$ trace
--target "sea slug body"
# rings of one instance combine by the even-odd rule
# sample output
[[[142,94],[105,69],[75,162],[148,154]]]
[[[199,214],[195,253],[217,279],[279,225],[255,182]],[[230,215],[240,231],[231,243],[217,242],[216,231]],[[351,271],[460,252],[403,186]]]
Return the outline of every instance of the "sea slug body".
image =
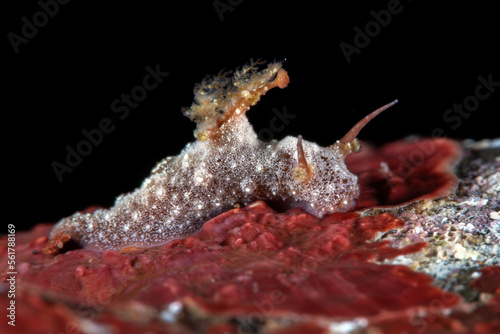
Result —
[[[132,247],[149,247],[165,243],[173,239],[193,234],[208,220],[238,204],[245,205],[257,200],[263,200],[278,208],[286,209],[298,206],[319,217],[329,213],[349,210],[354,204],[359,192],[356,176],[347,169],[344,160],[347,155],[360,148],[355,136],[365,124],[379,113],[398,101],[393,102],[373,112],[362,120],[344,137],[329,147],[322,147],[302,139],[289,136],[280,141],[260,142],[245,114],[266,92],[275,87],[285,88],[289,81],[288,75],[279,62],[269,64],[265,70],[257,71],[260,63],[252,62],[229,77],[227,73],[205,80],[195,87],[195,99],[191,107],[183,112],[198,124],[194,134],[198,140],[187,145],[178,156],[166,158],[156,166],[138,189],[131,193],[119,196],[111,209],[99,209],[91,214],[76,213],[59,221],[52,230],[49,241],[43,251],[47,254],[55,254],[61,251],[65,243],[71,240],[85,248],[99,251],[128,249]]]

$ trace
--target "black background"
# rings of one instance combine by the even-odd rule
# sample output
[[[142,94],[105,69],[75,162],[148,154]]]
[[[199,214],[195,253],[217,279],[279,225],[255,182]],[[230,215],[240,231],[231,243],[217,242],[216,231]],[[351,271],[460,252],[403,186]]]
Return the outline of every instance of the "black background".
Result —
[[[339,46],[342,41],[354,45],[355,26],[363,30],[368,22],[375,20],[370,12],[386,9],[390,1],[342,2],[220,0],[217,4],[228,4],[232,10],[215,9],[213,1],[104,3],[73,0],[59,7],[58,12],[16,53],[8,38],[9,33],[21,34],[23,16],[33,23],[33,15],[42,9],[37,1],[18,1],[15,8],[4,8],[4,78],[3,116],[4,176],[7,180],[4,224],[14,222],[19,230],[39,222],[54,221],[93,204],[110,206],[118,194],[131,191],[147,176],[156,162],[169,155],[176,155],[192,137],[194,126],[179,110],[192,104],[192,87],[206,75],[243,65],[251,58],[286,60],[284,65],[291,78],[289,88],[270,91],[248,115],[257,130],[268,127],[275,107],[297,116],[274,138],[302,134],[304,138],[326,146],[341,137],[349,128],[370,111],[397,98],[400,103],[377,118],[362,131],[358,138],[380,144],[412,135],[430,136],[439,127],[447,137],[480,139],[498,137],[499,88],[454,130],[443,118],[445,111],[475,93],[479,75],[500,82],[498,39],[499,28],[497,7],[477,3],[400,1],[401,12],[391,16],[391,21],[348,63]],[[83,139],[82,130],[96,128],[103,118],[110,118],[116,128],[70,173],[65,173],[60,183],[50,165],[55,161],[64,162],[67,144],[74,148]],[[148,65],[154,67],[171,74],[122,121],[111,110],[111,102],[141,83]]]

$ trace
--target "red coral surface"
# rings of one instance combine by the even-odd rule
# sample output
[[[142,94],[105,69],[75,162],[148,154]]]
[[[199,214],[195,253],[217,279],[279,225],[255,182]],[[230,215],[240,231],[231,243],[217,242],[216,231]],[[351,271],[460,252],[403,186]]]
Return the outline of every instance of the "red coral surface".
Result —
[[[361,317],[381,328],[395,323],[406,329],[414,314],[425,311],[428,316],[459,303],[460,297],[432,286],[432,277],[413,271],[406,266],[378,264],[382,260],[422,250],[426,243],[417,243],[401,249],[390,247],[387,242],[372,241],[381,233],[402,227],[404,222],[387,213],[364,217],[354,212],[332,214],[320,219],[298,209],[278,214],[261,201],[240,209],[231,210],[207,222],[198,234],[160,246],[122,252],[108,251],[101,253],[84,249],[72,250],[54,257],[41,253],[53,224],[38,225],[28,232],[17,233],[16,246],[17,329],[21,332],[69,332],[94,332],[100,330],[106,332],[175,332],[204,331],[210,333],[266,331],[279,333],[322,332],[328,329],[327,323],[349,321]],[[441,139],[416,142],[399,142],[384,146],[381,150],[366,149],[349,159],[348,167],[360,176],[361,195],[356,209],[402,204],[420,199],[440,196],[454,187],[456,179],[448,170],[460,151],[453,142]],[[0,239],[0,271],[4,278],[0,285],[1,291],[9,291],[6,238]],[[0,297],[3,306],[10,302],[4,292]],[[2,321],[0,328],[12,331],[13,327]]]
[[[376,321],[371,324],[384,333],[433,333],[437,334],[450,333],[500,333],[500,267],[496,266],[481,268],[482,276],[470,284],[481,293],[486,293],[491,296],[490,300],[485,304],[470,310],[465,306],[465,310],[458,310],[447,316],[443,314],[416,314],[412,315],[409,322],[404,318]],[[437,299],[432,302],[434,308],[440,309],[443,299]]]
[[[131,308],[152,307],[157,310],[162,310],[179,301],[194,313],[240,318],[238,325],[240,329],[249,330],[269,318],[284,317],[293,315],[330,317],[336,319],[348,319],[356,317],[404,316],[409,310],[428,307],[433,299],[447,297],[443,307],[454,305],[460,298],[431,286],[432,280],[428,275],[416,273],[404,266],[382,265],[373,262],[420,250],[426,244],[420,243],[401,249],[390,248],[386,242],[369,242],[377,233],[401,227],[404,222],[389,214],[363,217],[356,213],[339,213],[319,219],[298,209],[283,213],[276,213],[262,202],[257,202],[245,208],[230,211],[207,222],[199,233],[186,239],[173,241],[163,246],[121,253],[110,251],[100,253],[88,250],[75,250],[53,257],[41,253],[50,225],[40,226],[20,238],[21,242],[18,247],[18,282],[27,289],[79,305],[105,306],[126,313]],[[0,259],[6,259],[6,247],[2,247]]]
[[[433,199],[445,195],[457,185],[457,177],[450,171],[460,156],[461,150],[458,143],[447,139],[436,138],[411,141],[402,140],[387,144],[378,150],[365,144],[359,154],[352,154],[347,157],[346,163],[350,171],[358,176],[361,192],[354,210],[358,210],[375,207],[388,207],[401,205],[424,199]]]

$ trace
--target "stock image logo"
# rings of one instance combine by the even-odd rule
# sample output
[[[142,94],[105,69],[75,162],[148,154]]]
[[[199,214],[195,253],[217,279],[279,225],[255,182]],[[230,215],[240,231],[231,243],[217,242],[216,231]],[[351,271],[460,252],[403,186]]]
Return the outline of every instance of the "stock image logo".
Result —
[[[106,135],[111,134],[116,128],[116,122],[110,117],[104,117],[98,123],[96,127],[88,130],[84,128],[81,132],[83,139],[78,142],[75,146],[65,145],[66,156],[63,160],[53,161],[51,166],[59,182],[63,182],[65,173],[70,173],[82,163],[84,157],[89,156],[93,151],[97,147],[102,143]],[[130,90],[130,93],[122,93],[119,98],[112,101],[110,108],[112,112],[117,115],[119,120],[123,121],[129,116],[131,111],[137,108],[141,102],[147,98],[148,94],[158,87],[169,74],[161,70],[159,63],[153,68],[148,65],[145,69],[147,74],[143,78],[141,84],[137,85]]]
[[[18,32],[8,32],[7,37],[15,54],[17,54],[22,46],[28,44],[28,42],[37,36],[42,28],[46,26],[51,20],[55,18],[62,9],[62,5],[69,4],[70,0],[41,0],[37,2],[39,10],[32,14],[31,17],[24,16],[20,19],[22,24]]]
[[[214,9],[221,22],[223,22],[227,14],[233,12],[236,7],[240,5],[243,1],[244,0],[214,0],[212,3]]]
[[[339,44],[339,46],[348,64],[352,63],[352,57],[361,53],[362,50],[369,46],[373,39],[377,37],[382,32],[383,28],[387,28],[393,19],[394,16],[399,14],[403,11],[404,7],[399,0],[390,0],[387,4],[387,9],[382,9],[377,11],[373,10],[370,11],[370,15],[373,19],[365,24],[363,28],[356,26],[353,29],[355,33],[352,44],[344,41]]]

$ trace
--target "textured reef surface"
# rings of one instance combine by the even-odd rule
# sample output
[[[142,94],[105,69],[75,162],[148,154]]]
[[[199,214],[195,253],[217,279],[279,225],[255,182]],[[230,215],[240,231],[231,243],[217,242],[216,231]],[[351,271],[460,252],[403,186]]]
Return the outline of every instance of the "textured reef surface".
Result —
[[[365,144],[358,154],[349,156],[346,163],[349,170],[358,176],[361,193],[356,207],[349,212],[329,214],[319,218],[298,208],[285,211],[275,210],[260,201],[224,213],[206,222],[197,234],[154,247],[102,252],[78,248],[66,251],[56,256],[45,255],[42,251],[54,224],[39,224],[29,231],[16,233],[16,327],[9,326],[5,320],[0,322],[0,332],[39,333],[357,333],[494,333],[500,331],[500,141],[465,142],[459,143],[445,139],[400,140],[377,149]],[[0,305],[8,305],[9,278],[7,265],[8,247],[7,237],[0,237]],[[2,307],[2,317],[6,320],[6,307]]]

